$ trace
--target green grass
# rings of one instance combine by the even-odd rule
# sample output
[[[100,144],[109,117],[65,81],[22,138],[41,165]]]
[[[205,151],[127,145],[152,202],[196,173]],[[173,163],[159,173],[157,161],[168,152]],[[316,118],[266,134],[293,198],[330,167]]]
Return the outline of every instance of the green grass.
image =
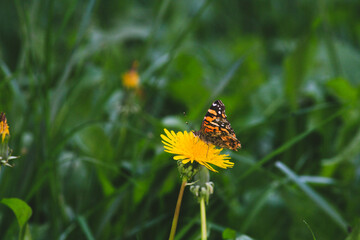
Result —
[[[239,239],[283,240],[324,239],[356,239],[360,207],[360,106],[359,1],[345,1],[224,1],[205,0],[201,1],[92,1],[17,0],[0,2],[0,111],[5,112],[10,126],[10,145],[16,158],[14,168],[2,167],[0,171],[0,200],[15,198],[25,201],[32,208],[32,214],[22,233],[34,239],[168,239],[180,182],[176,163],[163,149],[160,136],[164,128],[176,131],[197,130],[207,109],[214,100],[221,99],[226,106],[226,113],[243,147],[239,152],[227,151],[235,163],[234,168],[210,174],[216,188],[207,207],[208,239],[235,237]],[[199,207],[189,190],[185,188],[176,239],[200,239]],[[2,239],[19,239],[18,219],[7,205],[0,204],[0,231]],[[138,61],[142,89],[136,93],[122,87],[121,75],[130,69],[134,60]],[[355,231],[351,236],[347,231],[350,227]]]

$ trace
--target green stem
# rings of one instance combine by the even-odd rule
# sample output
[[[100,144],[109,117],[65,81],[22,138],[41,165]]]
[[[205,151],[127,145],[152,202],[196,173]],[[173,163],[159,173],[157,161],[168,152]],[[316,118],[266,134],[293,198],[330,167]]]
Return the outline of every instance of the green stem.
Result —
[[[205,197],[201,197],[200,202],[200,206],[201,222],[201,240],[205,240],[207,239],[206,222],[206,218],[205,201]]]
[[[169,239],[169,240],[173,240],[175,236],[177,225],[180,209],[181,204],[184,190],[187,182],[186,180],[183,180],[179,193],[178,198],[174,215],[172,225],[170,234]]]

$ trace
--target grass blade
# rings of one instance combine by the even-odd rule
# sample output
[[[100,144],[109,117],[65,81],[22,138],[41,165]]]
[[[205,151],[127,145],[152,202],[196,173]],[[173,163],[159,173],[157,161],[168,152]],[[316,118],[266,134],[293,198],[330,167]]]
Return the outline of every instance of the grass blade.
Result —
[[[311,233],[313,238],[313,240],[316,240],[316,238],[311,228],[308,223],[304,220],[303,221]]]
[[[92,234],[90,229],[84,217],[83,216],[79,216],[77,219],[82,230],[86,236],[86,239],[91,240],[95,240],[95,239]]]
[[[297,136],[288,141],[278,148],[263,158],[249,169],[242,175],[239,178],[239,180],[243,179],[249,175],[249,174],[258,169],[264,164],[269,161],[274,157],[282,153],[288,149],[292,146],[306,137],[315,130],[326,124],[342,114],[344,110],[345,109],[342,109],[337,112],[317,125],[312,128],[311,128]]]
[[[347,228],[348,224],[347,223],[333,206],[329,204],[326,200],[317,193],[310,187],[302,181],[301,180],[299,176],[298,176],[284,164],[280,162],[275,162],[275,166],[280,170],[287,176],[297,185],[298,185],[301,190],[312,200],[327,214],[331,217],[344,232],[347,232]]]
[[[225,88],[229,83],[232,78],[244,61],[244,57],[242,57],[236,61],[231,67],[226,74],[221,80],[219,83],[219,85],[215,90],[212,95],[210,99],[210,102],[218,96]]]

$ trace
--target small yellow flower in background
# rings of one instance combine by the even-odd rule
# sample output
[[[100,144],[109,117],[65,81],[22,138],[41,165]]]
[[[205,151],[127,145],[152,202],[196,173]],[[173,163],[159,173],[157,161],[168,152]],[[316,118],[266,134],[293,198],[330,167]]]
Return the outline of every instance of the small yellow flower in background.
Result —
[[[176,133],[172,130],[171,132],[166,129],[164,129],[166,135],[161,134],[162,142],[164,145],[165,151],[176,155],[172,158],[175,160],[180,161],[184,164],[196,162],[204,166],[212,171],[217,172],[211,165],[213,165],[224,169],[233,167],[234,163],[229,161],[230,158],[229,155],[219,153],[223,150],[222,149],[218,149],[213,145],[208,144],[203,141],[198,137],[191,132],[189,133],[185,131]]]
[[[0,134],[1,138],[0,147],[0,169],[2,165],[3,166],[7,166],[12,167],[12,165],[8,162],[11,160],[13,160],[17,158],[19,158],[15,156],[11,156],[11,154],[12,150],[11,150],[8,145],[8,140],[10,139],[6,138],[6,136],[10,136],[9,129],[9,127],[7,123],[7,120],[4,113],[1,112],[0,115]]]
[[[130,70],[124,74],[123,73],[122,80],[123,84],[126,88],[130,89],[134,89],[138,88],[140,80],[140,79],[139,75],[137,71],[138,63],[139,62],[135,61],[134,62],[132,66],[131,70]]]
[[[9,127],[7,123],[7,120],[5,116],[5,113],[2,113],[1,111],[0,116],[0,135],[2,135],[2,141],[3,143],[6,135],[10,135],[9,131]]]

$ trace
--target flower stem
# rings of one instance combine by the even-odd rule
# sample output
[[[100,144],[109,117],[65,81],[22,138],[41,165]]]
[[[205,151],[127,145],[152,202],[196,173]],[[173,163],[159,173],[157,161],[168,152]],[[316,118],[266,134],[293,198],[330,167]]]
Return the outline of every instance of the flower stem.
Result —
[[[183,180],[179,193],[178,198],[174,215],[172,225],[170,234],[169,239],[169,240],[173,240],[175,236],[177,225],[180,209],[181,204],[184,190],[187,182],[186,180]]]
[[[206,218],[205,201],[205,197],[201,197],[200,202],[200,206],[201,222],[201,240],[205,240],[207,239],[206,222]]]

